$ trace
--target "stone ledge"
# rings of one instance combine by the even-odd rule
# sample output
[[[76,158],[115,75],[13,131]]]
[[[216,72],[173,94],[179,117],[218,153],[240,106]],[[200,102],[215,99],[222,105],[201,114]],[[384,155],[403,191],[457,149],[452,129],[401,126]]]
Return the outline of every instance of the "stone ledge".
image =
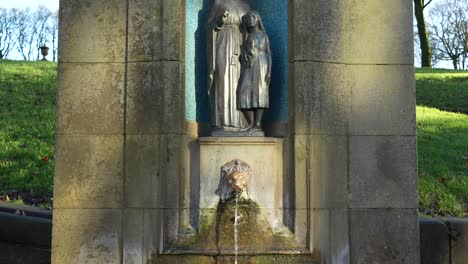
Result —
[[[20,215],[9,213],[0,212],[0,240],[7,243],[33,246],[37,247],[50,248],[51,244],[52,220],[44,218]]]
[[[450,247],[449,240],[450,236],[448,227],[441,221],[436,219],[424,217],[420,217],[419,221],[420,225],[420,237],[421,259],[421,263],[430,264],[450,264]]]
[[[25,205],[18,205],[0,201],[0,212],[11,213],[20,214],[18,215],[37,217],[43,218],[52,219],[52,211],[47,209],[42,209],[37,207]]]
[[[32,246],[0,242],[0,263],[6,263],[37,264],[50,264],[51,252],[50,247],[46,248],[40,248]]]
[[[451,217],[442,219],[448,227],[450,236],[450,249],[451,263],[465,263],[468,259],[468,218],[459,218]]]
[[[255,144],[253,145],[259,144],[263,145],[268,144],[275,144],[279,143],[283,140],[282,139],[266,137],[200,137],[199,141],[201,145],[229,145],[233,144],[240,145],[246,144],[250,145]]]
[[[237,259],[239,264],[245,264],[249,263],[262,264],[278,263],[285,264],[317,264],[321,263],[319,257],[312,255],[267,255],[247,256],[239,255]],[[235,256],[213,256],[191,255],[180,256],[172,255],[155,256],[155,258],[149,263],[159,264],[172,263],[196,263],[201,264],[230,263],[234,263],[235,259]]]

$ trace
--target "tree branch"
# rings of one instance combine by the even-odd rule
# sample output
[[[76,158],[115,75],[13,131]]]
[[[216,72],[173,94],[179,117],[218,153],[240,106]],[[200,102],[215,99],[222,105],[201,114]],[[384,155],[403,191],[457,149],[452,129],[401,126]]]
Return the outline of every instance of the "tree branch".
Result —
[[[425,4],[424,5],[424,0],[423,3],[423,9],[427,7],[425,6],[427,6],[434,0],[428,0],[430,1]]]

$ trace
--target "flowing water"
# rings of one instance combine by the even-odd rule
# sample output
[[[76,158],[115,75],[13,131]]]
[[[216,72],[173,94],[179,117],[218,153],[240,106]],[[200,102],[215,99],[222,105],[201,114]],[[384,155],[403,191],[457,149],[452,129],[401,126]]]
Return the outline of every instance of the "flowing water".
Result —
[[[238,262],[238,197],[236,194],[235,203],[235,207],[234,226],[234,244],[235,262],[233,263],[237,264]]]

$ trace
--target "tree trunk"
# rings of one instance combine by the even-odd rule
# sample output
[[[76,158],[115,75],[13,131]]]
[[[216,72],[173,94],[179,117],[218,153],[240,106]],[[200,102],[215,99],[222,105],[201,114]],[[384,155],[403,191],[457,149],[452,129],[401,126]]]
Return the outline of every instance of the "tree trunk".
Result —
[[[452,57],[452,61],[454,69],[457,70],[458,70],[458,58],[456,57]]]
[[[418,31],[418,35],[420,40],[421,56],[421,67],[432,67],[432,54],[430,45],[429,38],[426,26],[424,14],[424,4],[423,0],[414,0],[415,8],[415,15],[417,23]]]

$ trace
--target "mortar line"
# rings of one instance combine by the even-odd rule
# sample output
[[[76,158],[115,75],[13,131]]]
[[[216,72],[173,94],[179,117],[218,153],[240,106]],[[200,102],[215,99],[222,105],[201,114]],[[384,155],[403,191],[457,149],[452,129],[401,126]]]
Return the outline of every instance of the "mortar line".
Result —
[[[346,160],[347,162],[346,167],[347,167],[346,171],[347,183],[347,192],[346,196],[347,212],[347,236],[348,256],[348,262],[350,262],[352,258],[351,241],[351,218],[350,197],[350,192],[351,188],[350,183],[350,140],[351,136],[347,134],[346,140],[347,150],[346,148],[347,156]],[[348,125],[349,127],[349,122]]]
[[[307,197],[306,202],[306,207],[308,208],[306,221],[307,225],[307,238],[306,242],[308,247],[310,251],[313,251],[314,244],[311,249],[311,244],[313,240],[311,236],[313,232],[311,225],[311,221],[312,221],[311,217],[313,210],[311,204],[311,199],[312,195],[311,192],[314,188],[311,188],[311,167],[310,169],[311,152],[310,148],[311,140],[312,135],[310,135],[310,114],[312,109],[308,109],[310,110],[305,114],[307,115],[306,124],[306,156],[306,193]],[[309,94],[309,98],[311,97]],[[312,106],[310,106],[310,104],[308,108]]]
[[[127,197],[125,192],[127,171],[127,123],[127,103],[128,81],[128,62],[129,32],[129,0],[126,0],[126,9],[125,48],[124,80],[123,105],[123,132],[124,130],[123,138],[123,166],[122,193],[122,217],[121,236],[122,240],[120,254],[121,264],[125,263],[124,257],[125,255],[126,231],[126,211],[125,209]]]

